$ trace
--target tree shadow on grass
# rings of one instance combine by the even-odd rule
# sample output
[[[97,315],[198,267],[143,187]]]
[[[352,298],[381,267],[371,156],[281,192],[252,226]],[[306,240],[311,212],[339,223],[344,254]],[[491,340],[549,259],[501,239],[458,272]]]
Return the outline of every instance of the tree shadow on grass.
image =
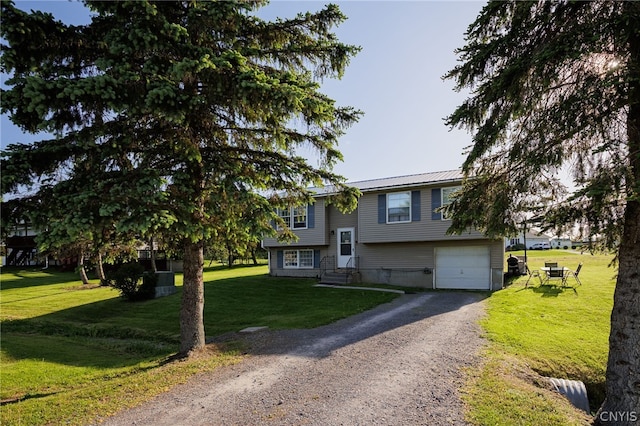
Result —
[[[436,291],[403,296],[403,303],[394,301],[399,295],[363,290],[328,289],[312,287],[316,280],[302,279],[287,279],[262,275],[250,275],[236,278],[213,279],[205,283],[205,330],[210,341],[220,340],[220,336],[240,336],[238,331],[246,327],[266,325],[272,329],[284,330],[292,335],[300,334],[302,341],[306,341],[306,333],[325,333],[327,327],[343,327],[345,321],[354,321],[337,344],[342,345],[437,315],[457,310],[486,298],[488,293]],[[175,353],[179,346],[179,316],[182,288],[177,286],[177,293],[166,297],[133,303],[117,297],[65,309],[37,317],[3,322],[3,351],[14,360],[32,358],[72,366],[98,366],[102,368],[116,368],[139,363],[154,355],[160,358]],[[77,345],[77,351],[46,351],[35,340],[45,338],[60,341],[62,345]],[[7,336],[32,336],[34,344],[20,347],[10,338],[4,341],[5,332]],[[356,325],[363,317],[379,315],[372,325],[358,334]],[[98,361],[92,356],[82,356],[85,347],[102,350],[109,355]],[[387,313],[398,302],[400,306],[393,316]],[[288,350],[285,343],[282,349],[276,346],[269,350],[279,351]],[[412,306],[412,300],[423,297],[424,301]]]
[[[515,274],[505,273],[504,276],[504,286],[505,288],[509,287],[515,283],[521,278],[526,275]]]
[[[241,269],[253,268],[257,268],[266,266],[266,263],[258,263],[257,265],[246,263],[240,263],[234,264],[230,267],[225,262],[224,264],[212,262],[205,262],[203,272],[222,271],[231,271]]]
[[[2,267],[2,290],[7,290],[17,288],[24,288],[50,285],[71,284],[81,284],[79,275],[73,272],[60,272],[53,270],[43,270],[39,267],[28,268],[20,267]]]
[[[30,318],[18,319],[5,319],[2,323],[2,349],[7,358],[15,362],[25,359],[36,359],[63,365],[78,367],[119,368],[137,364],[152,357],[160,358],[173,355],[179,348],[180,325],[179,321],[182,287],[177,285],[175,294],[145,301],[132,302],[117,296],[107,299],[70,307]],[[209,332],[225,332],[242,325],[234,316],[234,310],[257,310],[251,305],[260,302],[259,311],[269,304],[274,311],[278,309],[278,286],[264,286],[269,277],[251,276],[228,279],[215,279],[205,282],[205,330]],[[76,277],[73,273],[48,273],[44,276],[27,272],[14,281],[25,284],[14,284],[13,288],[24,288],[37,286],[66,284],[67,277]],[[18,301],[32,306],[47,303],[47,297],[32,291],[32,296]],[[71,290],[66,297],[73,301],[75,292]],[[226,266],[214,266],[213,270],[227,270]],[[270,300],[259,301],[264,294],[269,294]],[[48,350],[60,344],[60,350]],[[227,305],[224,309],[220,308],[220,302]],[[101,352],[108,355],[97,358]],[[243,264],[242,269],[253,267]],[[218,322],[222,327],[214,327]]]
[[[568,293],[572,293],[578,295],[577,291],[574,287],[557,285],[553,284],[543,284],[539,285],[530,285],[517,290],[518,292],[523,291],[531,291],[534,293],[539,294],[543,297],[557,297],[563,294]]]
[[[32,359],[75,367],[86,367],[106,369],[127,367],[150,359],[168,356],[177,350],[179,342],[178,335],[178,316],[179,296],[174,295],[165,298],[133,303],[117,297],[76,306],[31,318],[8,320],[2,321],[2,347],[3,355],[13,362]],[[171,328],[164,326],[175,322]],[[70,292],[68,297],[73,297],[74,292]]]
[[[578,295],[577,290],[573,287],[560,285],[550,284],[546,284],[534,288],[534,292],[542,295],[542,297],[557,297],[562,294],[571,294]]]

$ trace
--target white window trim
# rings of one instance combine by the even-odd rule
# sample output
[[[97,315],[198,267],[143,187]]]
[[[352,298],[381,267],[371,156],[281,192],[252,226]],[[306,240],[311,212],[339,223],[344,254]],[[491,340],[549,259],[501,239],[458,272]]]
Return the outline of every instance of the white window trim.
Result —
[[[403,192],[386,193],[386,224],[391,224],[412,223],[412,196],[411,191],[401,191]],[[389,221],[389,207],[390,209],[389,196],[391,195],[395,195],[398,194],[404,194],[409,196],[409,219],[404,221]]]
[[[315,264],[314,253],[314,249],[302,249],[298,250],[283,250],[283,269],[313,269]],[[300,266],[300,252],[311,252],[311,266]],[[287,253],[292,253],[292,252],[296,254],[296,265],[287,265],[286,263]]]
[[[291,223],[292,227],[291,229],[295,230],[308,229],[308,221],[309,223],[308,216],[308,205],[304,205],[305,213],[305,226],[303,227],[295,227],[295,209],[303,206],[293,207],[292,206],[290,210],[291,216]]]
[[[308,229],[309,220],[308,215],[308,205],[305,205],[305,227],[295,227],[295,208],[303,206],[291,207],[284,209],[277,209],[278,216],[283,217],[279,212],[288,212],[289,222],[289,229],[294,230],[299,230]],[[278,231],[285,229],[278,223],[277,228]]]
[[[455,192],[461,189],[463,187],[459,186],[452,186],[454,187],[449,187],[441,188],[441,207],[445,207],[447,205],[451,203],[449,202],[445,203],[445,190],[449,193]],[[446,217],[445,213],[443,211],[441,215],[441,220],[451,220],[451,218]]]
[[[289,214],[289,224],[291,224],[291,218],[290,213],[291,215],[291,210],[289,209],[282,209],[278,208],[276,211],[276,213],[280,219],[282,219],[287,216],[284,216],[280,213],[284,212],[288,212]],[[284,229],[282,225],[278,222],[276,227],[278,231],[282,230]]]
[[[284,250],[283,253],[283,269],[297,269],[299,265],[299,258],[298,251],[296,250]],[[294,265],[287,265],[287,254],[292,252],[296,254],[296,264]]]

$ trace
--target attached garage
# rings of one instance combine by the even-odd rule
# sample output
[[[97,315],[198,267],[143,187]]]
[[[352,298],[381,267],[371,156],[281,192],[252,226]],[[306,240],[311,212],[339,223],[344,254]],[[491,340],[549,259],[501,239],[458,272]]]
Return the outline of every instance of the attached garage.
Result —
[[[458,247],[436,247],[435,252],[435,287],[439,289],[457,289],[490,290],[491,286],[490,250],[488,246],[462,246]]]

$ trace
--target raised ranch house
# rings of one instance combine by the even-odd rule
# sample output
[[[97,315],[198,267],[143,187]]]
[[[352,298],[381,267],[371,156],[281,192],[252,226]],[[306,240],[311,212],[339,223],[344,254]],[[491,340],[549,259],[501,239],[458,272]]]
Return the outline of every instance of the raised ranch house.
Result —
[[[460,187],[462,172],[458,170],[379,179],[350,183],[363,193],[356,210],[350,214],[344,214],[326,201],[331,189],[316,190],[315,203],[279,211],[279,215],[299,237],[298,241],[290,243],[279,243],[276,238],[265,238],[263,245],[269,254],[269,271],[272,276],[318,277],[325,282],[343,283],[358,282],[379,283],[441,289],[498,290],[503,286],[504,244],[503,239],[489,239],[473,229],[462,235],[445,235],[451,221],[435,210],[449,202],[450,194]]]

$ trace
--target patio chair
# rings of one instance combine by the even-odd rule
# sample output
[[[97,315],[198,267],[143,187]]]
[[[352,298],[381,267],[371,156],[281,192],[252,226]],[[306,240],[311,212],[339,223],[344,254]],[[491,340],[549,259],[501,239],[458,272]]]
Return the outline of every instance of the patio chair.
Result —
[[[558,267],[558,266],[557,262],[545,262],[545,267],[548,268],[554,268]]]
[[[565,284],[569,276],[572,276],[576,281],[579,285],[582,285],[580,280],[579,278],[579,274],[582,268],[583,264],[581,262],[576,269],[575,271],[568,270],[566,274],[565,275],[564,280]]]
[[[563,267],[559,267],[555,266],[557,267],[550,267],[547,273],[546,274],[546,279],[543,281],[548,284],[551,279],[557,279],[561,281],[563,287],[566,281],[566,275]]]
[[[528,278],[526,282],[525,283],[525,288],[528,287],[528,284],[531,279],[531,278],[536,277],[539,279],[541,285],[542,283],[542,278],[540,274],[540,271],[536,270],[532,271],[529,269],[528,264],[525,264],[525,269],[528,276]]]

